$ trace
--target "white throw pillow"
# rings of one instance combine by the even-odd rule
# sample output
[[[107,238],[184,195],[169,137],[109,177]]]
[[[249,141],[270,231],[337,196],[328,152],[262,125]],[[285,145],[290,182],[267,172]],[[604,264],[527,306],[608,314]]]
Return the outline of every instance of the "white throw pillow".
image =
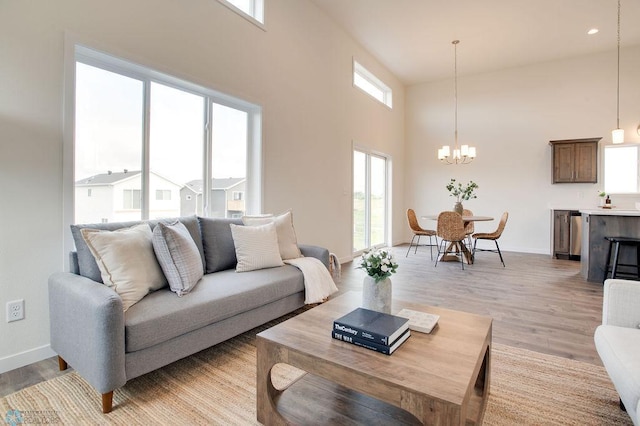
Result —
[[[244,272],[266,268],[284,266],[279,252],[277,235],[275,224],[270,223],[265,225],[255,226],[246,226],[230,224],[235,247],[237,261],[236,272]]]
[[[276,226],[276,229],[280,254],[282,259],[285,260],[302,257],[302,255],[297,244],[297,238],[293,224],[292,211],[288,209],[288,211],[280,215],[274,217],[273,215],[253,216],[244,216],[242,219],[244,224],[250,226],[260,225],[273,222]]]
[[[85,228],[81,230],[82,235],[95,259],[100,270],[103,282],[114,289],[122,298],[124,311],[140,300],[151,291],[157,290],[167,285],[167,281],[158,263],[153,249],[151,228],[145,223],[128,228],[124,228],[113,231],[100,230]]]
[[[185,226],[179,220],[169,224],[159,222],[154,229],[152,240],[154,250],[159,263],[172,291],[181,296],[191,291],[203,276],[204,272],[201,255],[191,235]]]

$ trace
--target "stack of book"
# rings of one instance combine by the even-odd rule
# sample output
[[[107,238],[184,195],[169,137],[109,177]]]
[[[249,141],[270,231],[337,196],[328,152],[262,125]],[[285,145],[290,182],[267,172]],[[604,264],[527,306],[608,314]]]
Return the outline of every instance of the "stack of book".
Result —
[[[357,308],[351,312],[335,320],[333,326],[332,337],[336,339],[372,350],[388,355],[392,354],[410,335],[409,324],[409,319],[362,308]]]

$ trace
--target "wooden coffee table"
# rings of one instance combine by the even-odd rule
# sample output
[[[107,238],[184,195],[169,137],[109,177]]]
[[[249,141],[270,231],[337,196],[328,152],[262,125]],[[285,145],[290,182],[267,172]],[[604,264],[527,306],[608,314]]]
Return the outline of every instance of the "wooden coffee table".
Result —
[[[331,335],[333,320],[360,306],[361,292],[348,292],[258,334],[256,339],[257,353],[257,419],[264,424],[328,424],[333,423],[368,424],[389,421],[396,423],[419,423],[433,425],[450,425],[481,424],[486,406],[490,383],[492,319],[488,317],[394,300],[392,313],[404,308],[424,311],[441,315],[438,324],[430,335],[413,331],[410,338],[390,356],[333,339]],[[275,389],[271,379],[271,368],[278,363],[288,364],[310,373],[284,389]]]

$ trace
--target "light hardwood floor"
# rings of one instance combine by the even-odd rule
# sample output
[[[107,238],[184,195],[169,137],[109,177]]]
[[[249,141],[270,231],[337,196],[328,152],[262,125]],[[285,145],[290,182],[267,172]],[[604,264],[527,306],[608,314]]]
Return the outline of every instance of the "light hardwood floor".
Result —
[[[408,245],[392,248],[399,265],[398,272],[392,276],[394,297],[493,317],[493,341],[512,346],[601,365],[593,343],[593,332],[601,320],[603,287],[601,283],[589,283],[580,276],[580,262],[553,259],[548,255],[503,252],[506,268],[500,263],[497,253],[478,252],[475,265],[466,265],[462,271],[459,263],[439,263],[436,268],[430,258],[428,247],[419,247],[417,255],[412,252],[405,258]],[[65,373],[59,372],[56,357],[46,360],[0,375],[0,397],[34,384]],[[364,272],[357,268],[357,259],[342,266],[342,278],[338,286],[340,291],[361,290]]]

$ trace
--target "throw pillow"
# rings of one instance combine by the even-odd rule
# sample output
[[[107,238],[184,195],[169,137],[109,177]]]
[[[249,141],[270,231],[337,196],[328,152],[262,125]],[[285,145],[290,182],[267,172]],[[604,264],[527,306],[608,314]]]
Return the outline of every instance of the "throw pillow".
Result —
[[[266,268],[284,266],[279,252],[277,236],[275,224],[270,223],[265,225],[255,226],[245,226],[230,224],[237,259],[236,272],[244,272]]]
[[[302,257],[302,255],[297,244],[297,238],[293,224],[292,211],[288,209],[288,211],[280,215],[274,217],[273,215],[257,216],[245,216],[242,218],[245,225],[254,226],[273,222],[276,226],[279,250],[282,259],[285,260]]]
[[[211,273],[234,268],[237,263],[233,239],[229,225],[232,224],[242,225],[241,219],[214,218],[198,217],[202,234],[206,273]]]
[[[168,224],[160,222],[156,226],[153,231],[152,244],[158,261],[172,291],[181,296],[191,291],[203,276],[204,272],[202,260],[197,246],[185,225],[178,221]]]
[[[102,281],[107,285],[113,288],[122,299],[124,312],[151,291],[154,291],[166,286],[167,282],[161,270],[153,250],[151,228],[145,223],[128,228],[124,228],[113,231],[100,230],[85,228],[81,230],[84,240],[95,258],[101,273]]]

